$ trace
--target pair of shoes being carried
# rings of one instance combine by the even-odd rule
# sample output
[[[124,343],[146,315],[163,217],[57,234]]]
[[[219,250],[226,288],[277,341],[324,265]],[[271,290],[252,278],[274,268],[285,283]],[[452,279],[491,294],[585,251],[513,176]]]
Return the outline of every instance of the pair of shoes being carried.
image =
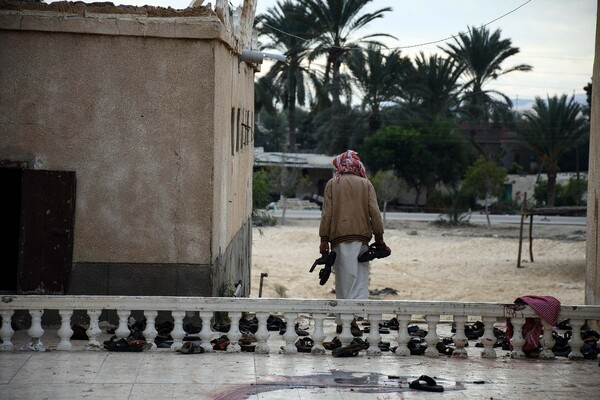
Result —
[[[325,265],[319,272],[320,284],[321,286],[325,285],[329,278],[331,273],[331,269],[335,261],[336,257],[336,252],[332,251],[327,251],[322,253],[321,257],[315,260],[309,272],[313,273],[313,271],[317,265]]]
[[[421,375],[419,378],[409,383],[409,387],[412,389],[433,392],[443,392],[444,388],[440,385],[438,385],[434,379],[426,375]]]
[[[358,262],[367,262],[372,260],[378,257],[378,259],[388,257],[391,253],[391,249],[382,243],[374,243],[368,246],[368,250],[358,256]]]

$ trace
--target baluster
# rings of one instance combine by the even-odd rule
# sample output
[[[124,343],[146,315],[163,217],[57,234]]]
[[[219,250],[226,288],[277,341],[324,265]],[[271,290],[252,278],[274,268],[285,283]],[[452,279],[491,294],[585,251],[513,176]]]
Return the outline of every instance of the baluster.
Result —
[[[583,344],[583,341],[581,337],[581,328],[585,321],[580,319],[570,319],[570,324],[572,328],[572,333],[570,341],[569,339],[569,344],[572,350],[568,356],[569,360],[579,360],[583,359],[583,355],[581,352],[581,348]]]
[[[170,348],[172,351],[176,351],[182,347],[183,343],[183,338],[187,335],[183,327],[183,319],[185,316],[185,311],[173,311],[171,312],[174,322],[174,327],[171,332],[171,336],[173,339],[173,343]]]
[[[323,342],[326,337],[323,327],[323,323],[326,317],[326,315],[322,313],[316,313],[312,315],[315,325],[312,337],[314,344],[311,350],[311,354],[316,355],[321,355],[326,353],[325,349],[323,346]]]
[[[382,354],[379,344],[381,340],[381,336],[379,333],[379,324],[382,319],[382,314],[369,314],[368,318],[370,322],[370,331],[366,340],[369,344],[367,351],[367,355],[380,355]]]
[[[32,317],[31,327],[27,331],[32,341],[28,345],[30,350],[38,351],[42,352],[46,350],[41,340],[42,335],[44,334],[44,330],[41,324],[41,319],[43,314],[43,310],[29,310],[30,314]]]
[[[426,315],[425,319],[426,319],[428,327],[428,332],[424,339],[428,346],[425,351],[425,355],[431,357],[439,357],[439,352],[436,346],[440,339],[437,333],[437,325],[440,319],[440,315]]]
[[[255,334],[255,336],[257,339],[257,343],[255,348],[255,352],[261,354],[269,354],[269,347],[267,343],[270,336],[270,334],[267,328],[267,321],[270,315],[269,313],[265,312],[257,312],[256,315],[258,322],[258,329]]]
[[[143,332],[144,338],[147,345],[147,350],[154,350],[158,347],[155,342],[155,339],[158,334],[155,328],[155,320],[158,313],[157,311],[144,311],[144,315],[146,319],[146,326]]]
[[[14,333],[11,324],[12,320],[13,310],[1,310],[0,314],[2,317],[2,326],[0,329],[0,338],[2,339],[2,343],[0,345],[0,351],[11,351],[15,348],[11,340]]]
[[[496,321],[496,317],[484,316],[483,315],[482,320],[484,324],[484,333],[480,340],[484,347],[481,353],[481,358],[493,359],[497,357],[496,352],[494,348],[496,341],[495,335],[493,333],[493,326]]]
[[[552,350],[554,346],[555,342],[552,335],[553,327],[549,324],[542,318],[543,330],[543,334],[541,339],[540,344],[543,348],[539,355],[539,359],[554,359],[555,355]]]
[[[455,333],[453,336],[453,341],[456,347],[452,354],[452,357],[457,358],[469,358],[465,347],[468,343],[468,339],[465,334],[464,330],[464,326],[467,320],[467,317],[462,315],[454,316],[455,328]]]
[[[230,312],[229,314],[231,319],[230,328],[227,334],[228,340],[229,338],[229,343],[227,347],[227,352],[241,352],[241,347],[239,344],[239,340],[241,339],[242,335],[239,329],[239,321],[242,316],[242,312]]]
[[[119,338],[127,339],[131,333],[128,324],[128,318],[130,314],[130,310],[117,310],[117,314],[119,318],[119,325],[115,331],[115,335]]]
[[[213,316],[213,312],[204,311],[199,313],[202,323],[201,331],[199,332],[199,336],[201,339],[201,347],[207,352],[213,352],[214,350],[210,342],[213,336],[213,333],[211,329],[211,320]]]
[[[101,310],[87,310],[90,322],[89,327],[86,331],[89,340],[85,347],[86,350],[100,350],[101,346],[98,338],[103,331],[100,329],[98,321],[101,314]]]
[[[57,346],[57,350],[71,351],[72,345],[70,341],[71,336],[73,335],[73,331],[71,327],[71,317],[73,313],[73,310],[59,310],[59,314],[61,317],[61,326],[57,333],[60,338],[61,338],[60,342]]]
[[[286,330],[283,336],[286,343],[283,349],[283,353],[297,353],[297,348],[295,345],[295,343],[298,338],[295,327],[295,322],[298,316],[298,313],[284,313],[284,317],[286,322]]]
[[[342,346],[346,346],[350,344],[354,337],[351,332],[351,324],[354,319],[355,318],[353,314],[340,314],[340,318],[342,322],[342,328],[343,326],[342,333],[338,334],[338,338],[342,344]]]
[[[513,335],[510,341],[513,348],[511,354],[511,358],[525,358],[525,354],[522,349],[525,341],[522,334],[522,329],[525,322],[525,318],[520,317],[511,318],[511,323],[513,326]]]
[[[408,347],[408,343],[410,342],[411,338],[408,332],[408,325],[411,319],[411,315],[396,315],[399,323],[399,328],[398,332],[397,339],[398,346],[395,352],[395,356],[410,356],[410,351]]]

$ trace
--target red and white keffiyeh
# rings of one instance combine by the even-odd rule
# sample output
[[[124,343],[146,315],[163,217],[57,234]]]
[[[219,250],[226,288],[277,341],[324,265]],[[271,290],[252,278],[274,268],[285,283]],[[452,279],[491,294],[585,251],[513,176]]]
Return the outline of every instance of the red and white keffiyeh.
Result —
[[[536,311],[540,317],[550,325],[555,326],[558,322],[558,318],[560,311],[561,304],[559,300],[551,296],[542,296],[529,295],[518,297],[514,303],[524,303],[528,305]],[[539,346],[539,340],[543,330],[542,321],[538,318],[526,318],[526,321],[522,328],[522,335],[525,340],[522,350],[527,353],[536,350]],[[513,325],[508,320],[506,334],[507,339],[511,339],[513,335]],[[512,344],[508,344],[511,351],[512,349]]]
[[[358,156],[357,152],[351,150],[347,150],[347,151],[337,156],[333,160],[333,165],[336,169],[335,176],[336,181],[340,179],[341,174],[346,173],[351,173],[361,177],[366,178],[366,172],[365,168],[363,164]]]

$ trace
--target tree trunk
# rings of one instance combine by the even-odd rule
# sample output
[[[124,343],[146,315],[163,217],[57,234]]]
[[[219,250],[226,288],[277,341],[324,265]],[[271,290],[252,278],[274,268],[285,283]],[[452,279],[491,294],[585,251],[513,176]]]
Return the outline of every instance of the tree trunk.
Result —
[[[546,206],[549,207],[554,207],[555,203],[556,181],[557,176],[557,172],[548,168],[547,173],[548,178],[547,193],[547,202]]]
[[[386,226],[386,222],[387,204],[387,200],[384,200],[383,203],[383,221],[384,227]]]
[[[491,223],[489,215],[489,210],[488,201],[489,197],[488,193],[486,193],[485,198],[485,213],[487,221],[488,226],[491,226]]]
[[[282,214],[281,221],[281,225],[285,225],[285,218],[287,206],[287,198],[285,195],[281,195],[281,199],[283,200]]]
[[[341,55],[335,54],[333,58],[332,73],[332,86],[331,90],[332,100],[332,110],[334,115],[336,115],[338,110],[340,110],[341,106],[341,99],[340,101],[341,93],[341,83],[340,79],[341,59]]]
[[[419,199],[420,199],[421,189],[421,188],[416,186],[414,187],[416,192],[415,200],[413,206],[415,212],[418,211]]]
[[[288,151],[292,153],[296,153],[296,128],[297,124],[296,113],[296,92],[295,88],[290,87],[289,96],[290,96],[288,106]],[[289,86],[292,86],[291,82]]]

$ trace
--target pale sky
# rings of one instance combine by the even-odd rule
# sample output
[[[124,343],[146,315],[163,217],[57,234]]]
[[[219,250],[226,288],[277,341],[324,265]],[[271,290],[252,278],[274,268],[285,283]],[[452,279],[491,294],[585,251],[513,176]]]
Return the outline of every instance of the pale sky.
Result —
[[[520,48],[520,53],[512,57],[504,64],[504,68],[523,63],[533,66],[533,72],[514,72],[498,79],[491,89],[497,89],[510,97],[519,109],[536,96],[542,97],[565,94],[574,95],[581,101],[585,100],[583,87],[591,80],[594,54],[597,0],[391,0],[373,0],[366,10],[374,10],[384,7],[392,7],[393,11],[386,13],[385,17],[371,24],[364,33],[389,33],[399,40],[385,40],[389,47],[402,47],[402,53],[411,57],[421,51],[427,54],[435,53],[442,54],[438,46],[443,46],[445,42],[414,47],[407,47],[440,40],[466,31],[467,26],[479,26],[511,13],[488,25],[490,32],[501,29],[501,38],[511,40],[513,46]],[[151,5],[182,9],[188,6],[192,0],[113,0],[114,4]],[[257,14],[263,13],[276,4],[277,0],[257,0]],[[244,0],[229,0],[234,7],[242,4]]]

